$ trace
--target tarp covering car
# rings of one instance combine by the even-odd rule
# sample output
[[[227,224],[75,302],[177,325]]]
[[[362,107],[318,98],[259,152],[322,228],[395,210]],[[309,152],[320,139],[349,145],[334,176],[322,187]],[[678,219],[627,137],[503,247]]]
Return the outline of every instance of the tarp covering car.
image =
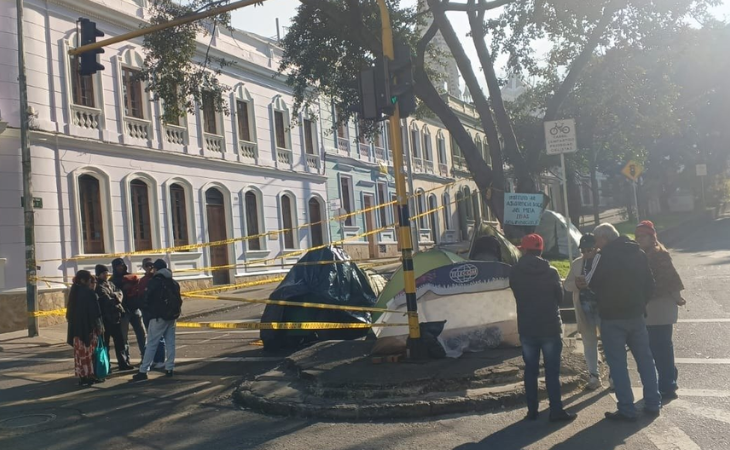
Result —
[[[344,250],[332,246],[307,252],[288,273],[285,278],[270,295],[270,300],[283,300],[302,303],[307,302],[334,305],[373,307],[377,301],[377,297],[370,284],[367,276],[351,259]],[[346,323],[371,323],[371,316],[369,312],[348,311],[271,305],[267,305],[260,322],[323,322]],[[266,350],[275,350],[285,346],[294,346],[317,340],[331,340],[354,339],[367,335],[367,328],[334,330],[261,330],[260,335]]]

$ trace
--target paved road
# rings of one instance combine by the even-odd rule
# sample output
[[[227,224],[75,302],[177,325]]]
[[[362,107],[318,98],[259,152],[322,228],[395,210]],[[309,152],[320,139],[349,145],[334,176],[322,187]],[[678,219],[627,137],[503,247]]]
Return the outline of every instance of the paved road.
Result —
[[[576,422],[561,427],[544,422],[522,423],[523,408],[485,414],[450,416],[436,420],[383,423],[335,423],[263,416],[237,408],[230,400],[231,389],[243,378],[250,378],[273,367],[282,357],[263,354],[260,347],[250,346],[257,334],[244,331],[179,330],[178,337],[180,365],[173,380],[158,376],[143,384],[127,384],[130,375],[115,376],[103,384],[87,389],[77,389],[71,375],[70,350],[62,345],[38,348],[15,348],[5,343],[0,356],[0,420],[11,419],[0,424],[0,448],[61,450],[85,448],[124,449],[205,449],[209,448],[312,449],[528,449],[728,450],[730,444],[730,295],[730,217],[698,230],[672,251],[687,288],[688,306],[682,311],[675,338],[680,376],[680,399],[667,405],[658,420],[644,419],[635,424],[613,424],[602,420],[603,412],[614,409],[614,401],[608,392],[573,394],[566,403],[580,415]],[[213,320],[255,318],[261,308],[246,306],[208,319]],[[32,427],[16,427],[45,420],[49,422]]]

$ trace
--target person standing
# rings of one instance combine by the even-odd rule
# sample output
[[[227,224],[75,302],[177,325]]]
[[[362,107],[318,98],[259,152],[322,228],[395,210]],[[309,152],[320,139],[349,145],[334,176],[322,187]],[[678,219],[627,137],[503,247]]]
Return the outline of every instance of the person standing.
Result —
[[[124,371],[135,369],[130,363],[128,346],[123,336],[121,328],[121,322],[125,312],[122,305],[123,293],[111,282],[109,272],[106,266],[100,264],[95,266],[95,271],[97,279],[97,283],[96,292],[98,296],[100,308],[102,312],[105,332],[104,333],[104,341],[108,352],[109,348],[110,339],[113,339],[119,370]]]
[[[153,261],[151,258],[143,258],[142,265],[145,272],[143,277],[140,279],[135,288],[135,294],[140,300],[140,306],[144,325],[146,330],[149,330],[150,322],[150,311],[144,307],[143,300],[148,285],[154,274]],[[164,338],[159,341],[157,345],[151,344],[156,348],[151,369],[164,369],[165,353],[165,344]]]
[[[684,286],[667,249],[658,241],[655,227],[651,221],[642,221],[637,227],[635,231],[636,240],[647,255],[656,285],[654,292],[647,305],[647,314],[646,321],[650,346],[658,373],[658,385],[663,400],[677,399],[677,371],[674,358],[674,350],[672,338],[673,326],[678,320],[678,307],[686,303],[681,294]]]
[[[69,325],[69,335],[74,351],[74,366],[75,376],[79,377],[79,385],[86,386],[105,381],[95,376],[93,356],[94,351],[103,332],[102,316],[95,290],[95,280],[89,271],[79,269],[74,278],[69,293],[66,317]]]
[[[654,281],[647,257],[636,242],[620,235],[611,224],[600,224],[594,231],[597,246],[601,251],[594,259],[592,270],[584,277],[580,277],[597,296],[601,323],[600,327],[604,351],[614,385],[617,401],[617,411],[604,413],[609,420],[636,421],[636,410],[627,363],[626,347],[629,347],[636,362],[643,387],[644,411],[649,415],[658,416],[661,408],[661,399],[658,388],[656,370],[649,343],[649,338],[644,317],[646,305],[654,290]]]
[[[596,294],[590,290],[585,283],[584,277],[592,268],[594,258],[597,252],[594,235],[586,232],[581,238],[579,248],[582,255],[573,261],[570,271],[564,283],[565,289],[573,294],[573,301],[577,322],[578,330],[583,340],[584,354],[589,374],[588,390],[596,390],[602,386],[598,366],[598,330],[600,323]],[[581,276],[580,283],[575,279]]]
[[[149,370],[155,354],[150,343],[158,342],[163,337],[165,341],[167,357],[165,363],[166,377],[173,377],[175,354],[175,340],[176,320],[180,317],[182,302],[179,284],[172,278],[172,274],[164,260],[158,258],[153,264],[153,276],[146,288],[143,303],[145,309],[149,310],[150,324],[148,335],[148,346],[138,373],[133,376],[133,381],[141,381],[149,379],[147,374]]]
[[[539,414],[538,385],[540,355],[542,351],[544,361],[546,382],[550,407],[549,421],[571,421],[577,416],[564,410],[561,397],[560,378],[560,367],[562,347],[562,323],[560,315],[559,306],[563,294],[560,277],[556,269],[541,257],[543,249],[543,240],[538,234],[529,234],[522,238],[521,248],[523,255],[510,272],[510,286],[516,299],[518,328],[525,365],[524,382],[528,412],[526,420],[536,420]]]
[[[140,310],[141,300],[137,295],[137,285],[139,281],[137,276],[128,272],[128,269],[122,258],[117,258],[112,261],[112,282],[123,294],[123,305],[125,312],[120,325],[121,331],[127,347],[129,342],[128,334],[130,325],[133,327],[140,352],[140,358],[143,357],[146,338],[146,333],[142,318],[142,314]]]

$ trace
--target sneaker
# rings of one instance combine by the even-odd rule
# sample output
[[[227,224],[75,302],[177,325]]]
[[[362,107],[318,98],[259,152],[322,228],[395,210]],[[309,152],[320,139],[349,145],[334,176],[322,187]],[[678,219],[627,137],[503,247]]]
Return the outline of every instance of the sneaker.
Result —
[[[609,420],[616,421],[630,422],[634,422],[638,419],[636,417],[628,416],[618,411],[614,411],[616,412],[606,412],[605,414],[605,418]]]
[[[566,422],[575,420],[578,416],[574,413],[571,413],[564,410],[561,410],[555,413],[550,412],[549,419],[550,422]]]
[[[591,390],[591,391],[596,390],[602,387],[602,383],[600,379],[597,375],[591,375],[588,384],[587,383],[586,389]]]
[[[135,367],[131,365],[124,365],[119,367],[119,371],[130,371],[135,370]]]
[[[167,377],[173,377],[173,370],[166,370],[165,375]]]
[[[533,421],[537,420],[539,416],[539,412],[537,411],[528,411],[527,415],[525,416],[525,420],[529,421]]]
[[[679,398],[677,392],[675,391],[671,391],[667,392],[661,392],[662,401],[667,401],[674,400]]]
[[[132,381],[136,381],[135,382],[148,380],[148,376],[147,374],[142,372],[139,372],[132,377]]]

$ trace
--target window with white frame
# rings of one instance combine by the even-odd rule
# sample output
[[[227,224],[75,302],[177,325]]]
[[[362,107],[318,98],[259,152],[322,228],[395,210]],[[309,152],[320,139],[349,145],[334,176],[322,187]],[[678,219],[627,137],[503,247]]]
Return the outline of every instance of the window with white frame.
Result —
[[[426,212],[427,211],[426,204],[427,206],[425,192],[422,190],[418,190],[416,196],[417,194],[417,208],[418,220],[420,228],[424,229],[428,227],[427,215]]]
[[[189,209],[188,206],[186,189],[181,183],[174,183],[169,186],[169,194],[171,221],[172,230],[173,246],[183,246],[190,244],[188,214]]]
[[[421,158],[420,142],[419,135],[419,131],[415,123],[412,126],[410,131],[411,137],[412,152],[413,158]]]
[[[465,187],[463,191],[463,198],[464,206],[466,213],[466,218],[469,220],[474,220],[474,216],[472,196],[471,191],[469,187]]]
[[[287,249],[294,249],[298,248],[298,239],[295,239],[299,232],[296,228],[296,212],[295,201],[292,195],[288,194],[283,194],[280,199],[281,204],[280,206],[282,217],[282,221],[284,248]]]
[[[379,206],[378,212],[380,223],[380,227],[385,227],[389,225],[387,217],[387,209],[384,205],[388,202],[387,197],[387,188],[386,183],[382,182],[377,182],[377,201]]]
[[[336,123],[337,133],[337,137],[339,138],[348,139],[348,127],[346,122],[340,120],[343,116],[341,109],[336,105],[334,109],[335,111],[335,117],[334,119]]]
[[[248,142],[252,142],[252,130],[250,108],[249,103],[243,100],[238,99],[236,102],[236,116],[239,135],[240,140]]]
[[[134,247],[134,251],[149,250],[153,249],[153,244],[151,218],[150,210],[151,206],[148,183],[140,179],[135,179],[130,182],[130,202]]]
[[[447,231],[452,229],[451,203],[450,196],[448,193],[443,193],[443,203],[444,221],[444,225]]]
[[[249,190],[244,193],[244,211],[246,224],[247,248],[250,251],[259,251],[264,250],[264,238],[259,235],[264,234],[261,194],[257,191]]]
[[[429,129],[426,127],[423,128],[422,136],[423,152],[423,156],[425,161],[432,161],[432,157],[431,136]]]
[[[272,109],[275,146],[279,149],[284,149],[291,150],[290,129],[290,123],[288,107],[281,96],[276,96],[272,103]]]
[[[222,131],[220,128],[219,114],[216,110],[216,103],[215,94],[211,91],[206,90],[202,94],[202,107],[201,107],[203,115],[203,131],[208,134],[215,135],[222,135]]]
[[[78,196],[80,217],[81,233],[81,252],[87,254],[102,254],[106,252],[104,231],[106,226],[102,206],[102,194],[101,183],[98,177],[88,174],[83,174],[78,177]]]
[[[316,126],[314,121],[310,118],[305,118],[302,122],[304,142],[305,153],[309,155],[316,155]]]
[[[340,195],[342,207],[348,215],[345,219],[345,225],[350,226],[354,226],[354,215],[350,214],[354,211],[354,197],[353,186],[351,177],[340,175]]]
[[[445,140],[443,133],[440,130],[437,136],[438,153],[439,163],[442,164],[446,164],[447,158]]]
[[[95,89],[95,82],[96,76],[92,75],[82,76],[79,71],[80,69],[80,58],[76,56],[70,56],[69,62],[70,60],[72,100],[73,104],[90,108],[96,108]]]
[[[122,68],[122,91],[124,99],[124,110],[125,116],[140,119],[145,119],[145,106],[143,102],[145,101],[144,89],[140,75],[141,71],[124,66]]]

